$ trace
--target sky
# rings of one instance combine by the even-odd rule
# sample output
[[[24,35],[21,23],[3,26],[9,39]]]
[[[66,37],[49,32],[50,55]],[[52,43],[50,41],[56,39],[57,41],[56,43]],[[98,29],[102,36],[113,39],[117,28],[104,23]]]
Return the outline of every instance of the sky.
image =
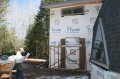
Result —
[[[8,24],[8,28],[11,28],[9,29],[14,28],[16,29],[16,33],[18,33],[16,35],[20,38],[24,38],[26,36],[26,32],[29,26],[28,25],[33,23],[34,22],[34,18],[37,13],[38,12],[41,0],[10,0],[8,8],[8,11],[6,16]]]

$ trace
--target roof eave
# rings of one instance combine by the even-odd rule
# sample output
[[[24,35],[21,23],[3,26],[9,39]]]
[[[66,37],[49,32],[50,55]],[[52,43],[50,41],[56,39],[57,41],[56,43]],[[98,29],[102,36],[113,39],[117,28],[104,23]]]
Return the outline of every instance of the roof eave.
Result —
[[[51,4],[44,5],[41,7],[46,8],[52,8],[61,7],[74,4],[87,3],[94,3],[92,2],[96,3],[100,3],[102,1],[100,0],[73,0],[69,1],[65,1]]]

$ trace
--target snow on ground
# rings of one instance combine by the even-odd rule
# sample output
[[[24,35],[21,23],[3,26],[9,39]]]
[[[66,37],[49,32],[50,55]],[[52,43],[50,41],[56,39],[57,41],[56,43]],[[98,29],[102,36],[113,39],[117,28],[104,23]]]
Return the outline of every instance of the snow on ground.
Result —
[[[88,79],[88,76],[44,76],[36,78],[37,79]]]

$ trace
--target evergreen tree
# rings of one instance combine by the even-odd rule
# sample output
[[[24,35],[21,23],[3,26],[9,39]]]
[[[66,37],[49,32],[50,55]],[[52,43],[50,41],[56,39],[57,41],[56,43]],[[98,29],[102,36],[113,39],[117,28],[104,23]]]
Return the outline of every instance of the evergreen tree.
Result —
[[[42,58],[48,55],[49,49],[48,42],[49,44],[49,27],[50,29],[49,25],[50,27],[49,14],[49,9],[43,8],[41,7],[42,5],[52,3],[59,2],[63,0],[42,0],[41,2],[41,6],[39,8],[39,10],[35,18],[35,21],[33,25],[30,25],[30,29],[29,27],[25,42],[26,47],[28,52],[29,52],[35,56],[35,55],[40,58]]]

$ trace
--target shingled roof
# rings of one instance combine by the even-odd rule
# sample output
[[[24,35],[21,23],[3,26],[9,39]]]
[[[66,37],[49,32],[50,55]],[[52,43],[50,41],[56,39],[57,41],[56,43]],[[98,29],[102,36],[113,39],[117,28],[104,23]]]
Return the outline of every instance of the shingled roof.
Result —
[[[98,20],[97,18],[95,25],[94,26],[93,32],[94,30],[93,37],[93,44],[94,45],[96,33],[97,33],[97,29],[99,26],[98,27],[99,22],[99,18],[101,18],[104,31],[106,44],[108,57],[109,62],[108,67],[109,65],[108,69],[112,71],[119,72],[120,72],[120,5],[119,0],[105,0],[98,16]],[[92,61],[93,60],[91,56],[91,61],[91,62],[97,65],[103,67],[100,64],[93,62]],[[92,45],[92,50],[93,48],[93,47]]]

